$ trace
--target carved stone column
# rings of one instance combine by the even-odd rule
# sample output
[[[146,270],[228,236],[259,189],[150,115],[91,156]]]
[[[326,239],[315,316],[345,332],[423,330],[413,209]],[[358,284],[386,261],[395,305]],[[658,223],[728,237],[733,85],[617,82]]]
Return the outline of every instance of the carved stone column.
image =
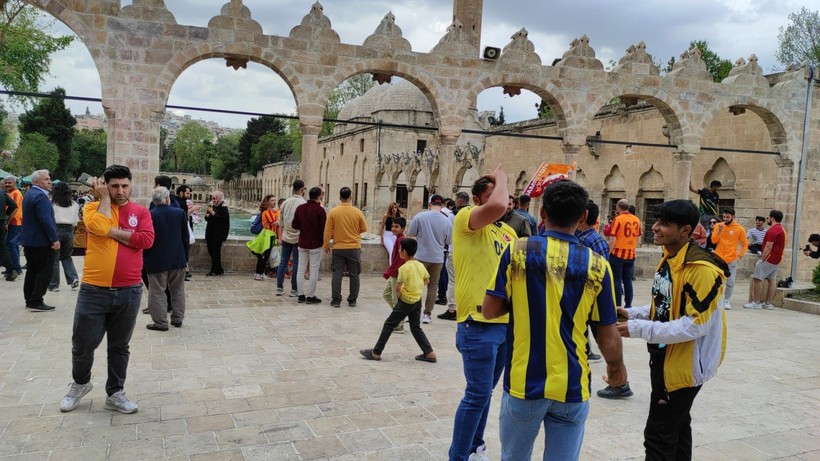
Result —
[[[695,155],[695,154],[684,151],[678,151],[673,154],[675,161],[674,177],[672,187],[672,195],[669,199],[689,199],[689,185],[691,181],[691,171],[692,161]]]
[[[779,156],[775,161],[778,168],[777,173],[777,179],[774,194],[774,208],[784,213],[784,218],[782,222],[784,226],[788,223],[793,223],[796,204],[796,187],[797,175],[795,171],[795,162],[789,158],[784,156]]]
[[[307,125],[301,124],[300,127],[302,134],[301,178],[305,183],[308,188],[319,185],[321,182],[319,175],[319,166],[320,160],[318,150],[318,135],[321,129],[321,125]]]
[[[439,163],[438,179],[435,185],[434,184],[436,193],[446,196],[451,195],[452,188],[455,183],[455,171],[453,171],[455,145],[458,139],[456,136],[440,135],[438,138],[438,165]]]
[[[145,205],[149,203],[154,183],[154,177],[158,174],[159,168],[160,136],[160,123],[164,114],[163,110],[154,105],[144,103],[137,101],[130,100],[122,102],[116,107],[103,102],[105,111],[108,121],[107,154],[106,161],[107,165],[118,164],[128,166],[132,173],[131,190],[131,201]],[[103,171],[87,173],[101,176]]]
[[[581,149],[585,147],[585,145],[572,144],[568,143],[562,143],[561,148],[565,155],[564,163],[570,165],[577,164],[578,157],[581,151]]]

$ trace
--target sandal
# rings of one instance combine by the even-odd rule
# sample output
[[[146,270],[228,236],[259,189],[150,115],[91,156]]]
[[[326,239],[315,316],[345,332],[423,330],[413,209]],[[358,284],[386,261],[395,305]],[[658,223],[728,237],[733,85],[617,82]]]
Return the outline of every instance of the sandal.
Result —
[[[415,356],[415,360],[420,361],[431,363],[435,363],[437,362],[437,358],[431,358],[427,357],[424,353],[419,355]]]
[[[360,349],[360,354],[365,358],[369,360],[380,361],[382,360],[380,356],[374,356],[373,353],[373,349],[362,349],[361,351]]]

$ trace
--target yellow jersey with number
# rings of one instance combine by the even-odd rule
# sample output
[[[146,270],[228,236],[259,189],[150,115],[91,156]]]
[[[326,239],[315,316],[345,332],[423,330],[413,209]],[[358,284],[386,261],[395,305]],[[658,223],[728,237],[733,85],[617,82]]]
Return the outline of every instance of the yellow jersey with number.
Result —
[[[505,223],[496,222],[472,231],[469,226],[470,216],[478,207],[470,206],[460,210],[455,217],[453,228],[453,256],[456,280],[455,289],[455,299],[457,310],[457,322],[464,322],[470,319],[481,322],[492,323],[508,323],[509,314],[491,320],[485,319],[481,312],[481,308],[487,287],[495,275],[501,255],[510,243],[517,238],[515,231]]]

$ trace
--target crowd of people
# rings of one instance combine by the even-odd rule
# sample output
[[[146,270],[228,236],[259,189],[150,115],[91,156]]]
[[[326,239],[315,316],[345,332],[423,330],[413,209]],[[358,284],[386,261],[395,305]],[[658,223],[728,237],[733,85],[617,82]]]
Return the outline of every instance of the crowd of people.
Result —
[[[785,248],[782,211],[772,210],[748,232],[736,222],[733,208],[717,210],[719,182],[699,190],[700,208],[687,200],[669,200],[653,209],[652,238],[664,250],[653,279],[650,305],[634,306],[633,271],[643,225],[626,198],[617,202],[617,214],[600,232],[600,210],[583,187],[569,180],[558,180],[544,188],[539,222],[529,212],[530,196],[510,197],[502,165],[473,183],[471,193],[459,192],[452,201],[434,193],[426,210],[407,220],[396,203],[390,204],[378,228],[389,257],[383,298],[390,310],[373,347],[359,351],[366,360],[381,361],[391,335],[404,332],[406,322],[420,350],[415,360],[435,364],[438,359],[422,326],[431,322],[435,303],[448,306],[437,318],[456,321],[455,346],[461,355],[466,387],[455,413],[449,460],[487,460],[484,436],[493,389],[504,376],[499,426],[502,460],[530,459],[541,426],[545,432],[544,459],[568,460],[580,457],[592,385],[589,364],[602,358],[591,349],[590,331],[606,363],[605,387],[597,392],[598,397],[618,399],[632,396],[622,352],[622,338],[642,338],[648,345],[651,394],[643,441],[648,459],[692,458],[691,406],[703,384],[715,375],[726,350],[726,320],[739,260],[748,252],[750,240],[759,255],[753,277],[753,299],[745,309],[771,309],[778,267]],[[31,189],[24,195],[16,188],[16,178],[5,178],[0,196],[0,216],[5,224],[0,240],[0,262],[10,283],[23,273],[15,252],[21,243],[26,257],[25,306],[34,311],[54,310],[43,301],[48,290],[60,287],[60,265],[67,284],[78,291],[72,338],[72,382],[59,408],[71,412],[92,389],[91,374],[95,351],[106,334],[108,370],[105,408],[128,414],[139,410],[124,392],[130,343],[145,285],[148,289],[149,330],[160,331],[182,327],[185,316],[185,287],[194,223],[203,218],[184,184],[171,193],[170,177],[156,176],[150,208],[131,202],[131,172],[126,166],[112,165],[89,183],[93,197],[80,207],[65,184],[53,185],[48,170],[34,171]],[[301,304],[322,304],[316,293],[322,252],[331,254],[331,307],[356,307],[360,291],[361,234],[368,231],[363,213],[351,203],[351,188],[339,189],[340,204],[327,211],[323,205],[325,191],[296,179],[288,199],[264,196],[248,247],[257,255],[256,280],[276,279],[275,295],[285,296],[285,280],[290,273],[290,296]],[[223,276],[221,248],[227,237],[230,217],[223,193],[214,190],[204,213],[205,239],[212,264],[207,276]],[[84,269],[80,277],[71,257],[74,228],[82,221],[87,237]],[[820,259],[820,235],[812,234],[803,254]],[[350,277],[346,297],[342,293],[343,276]]]

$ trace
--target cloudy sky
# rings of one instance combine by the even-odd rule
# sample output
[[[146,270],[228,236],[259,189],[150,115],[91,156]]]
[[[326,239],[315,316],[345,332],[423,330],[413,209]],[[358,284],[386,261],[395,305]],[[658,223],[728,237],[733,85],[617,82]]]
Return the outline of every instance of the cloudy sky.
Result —
[[[778,28],[788,24],[788,14],[801,8],[818,9],[813,0],[634,0],[627,2],[608,0],[559,0],[547,3],[542,0],[485,0],[482,45],[503,48],[515,32],[525,27],[543,63],[548,64],[565,52],[574,38],[587,34],[598,57],[606,67],[610,60],[617,61],[629,46],[642,40],[647,43],[647,51],[658,61],[664,62],[684,51],[692,40],[707,40],[711,49],[730,61],[756,54],[765,73],[784,68],[775,59]],[[221,59],[202,61],[186,70],[175,83],[168,104],[267,113],[295,113],[293,96],[282,80],[270,69],[250,62],[247,70],[233,71]],[[361,44],[375,29],[385,14],[391,10],[414,51],[427,52],[440,40],[452,18],[452,2],[441,0],[323,0],[324,12],[344,43]],[[51,75],[42,88],[45,92],[61,85],[69,95],[101,97],[99,78],[86,48],[77,40],[72,47],[53,56]],[[308,11],[315,0],[246,0],[254,19],[261,24],[266,34],[286,36]],[[505,97],[497,87],[486,91],[478,99],[479,110],[497,110],[503,105],[507,122],[529,119],[535,115],[534,104],[540,99],[526,91],[514,98]],[[205,26],[210,18],[218,14],[226,0],[164,0],[180,24]],[[214,120],[226,126],[244,127],[248,118],[199,112],[187,112],[195,118]],[[99,104],[72,101],[69,105],[74,113],[83,113],[88,105],[92,113],[103,112]],[[52,29],[57,33],[70,34],[69,30],[57,22]]]

